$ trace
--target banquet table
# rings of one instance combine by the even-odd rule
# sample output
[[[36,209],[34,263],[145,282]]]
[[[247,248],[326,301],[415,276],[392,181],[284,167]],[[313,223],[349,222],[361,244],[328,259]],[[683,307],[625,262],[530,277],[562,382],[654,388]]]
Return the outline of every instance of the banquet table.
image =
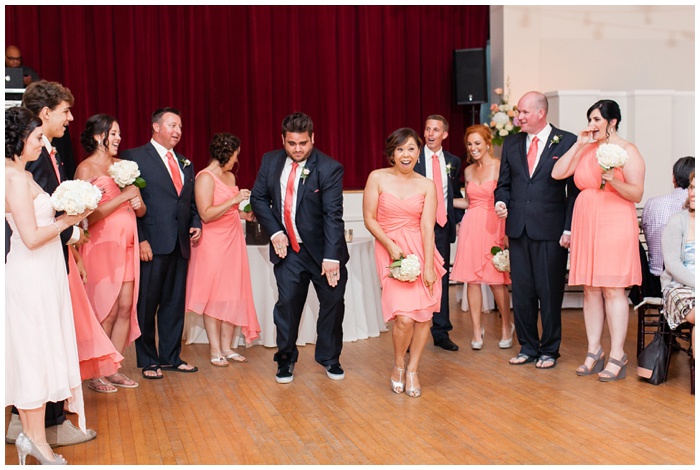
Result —
[[[345,314],[343,324],[343,341],[348,342],[375,337],[388,330],[381,313],[381,293],[379,277],[376,271],[374,255],[374,239],[370,237],[356,237],[352,242],[348,243],[349,261],[347,265],[348,275],[345,296]],[[261,329],[260,336],[249,345],[261,344],[267,347],[276,347],[276,330],[273,319],[273,309],[278,297],[277,287],[272,264],[269,260],[269,245],[248,245],[247,249],[255,307]],[[319,303],[312,283],[310,285],[307,299],[302,315],[297,344],[302,345],[316,342],[316,321],[318,317]],[[209,343],[204,329],[202,315],[192,312],[186,312],[183,336],[187,344],[196,343]],[[234,347],[246,343],[238,327],[234,339]]]

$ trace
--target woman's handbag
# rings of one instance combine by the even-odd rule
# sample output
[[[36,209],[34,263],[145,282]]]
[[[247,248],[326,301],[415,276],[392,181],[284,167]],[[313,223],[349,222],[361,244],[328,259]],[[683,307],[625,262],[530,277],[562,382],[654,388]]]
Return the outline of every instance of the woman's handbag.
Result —
[[[643,378],[653,385],[657,385],[664,382],[667,376],[667,355],[668,347],[663,334],[656,332],[653,339],[642,351],[638,357],[638,363],[637,372],[638,376]]]

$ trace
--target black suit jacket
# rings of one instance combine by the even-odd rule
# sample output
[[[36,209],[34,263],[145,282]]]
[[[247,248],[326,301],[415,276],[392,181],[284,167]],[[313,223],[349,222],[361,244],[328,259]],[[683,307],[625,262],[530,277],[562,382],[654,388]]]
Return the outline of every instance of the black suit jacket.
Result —
[[[305,165],[308,175],[305,179],[300,179],[297,189],[296,226],[303,243],[314,259],[321,266],[323,259],[339,260],[343,264],[347,263],[349,257],[344,235],[342,178],[345,170],[340,163],[314,148]],[[282,213],[280,179],[287,156],[284,149],[267,152],[263,157],[259,171],[251,193],[251,205],[257,219],[267,234],[271,235],[280,231],[286,232],[282,218]],[[270,260],[275,264],[281,260],[270,245]]]
[[[459,173],[461,165],[461,160],[456,156],[448,152],[443,148],[443,152],[446,164],[450,167],[449,172],[446,210],[447,214],[447,227],[449,231],[449,239],[452,244],[456,239],[456,224],[460,222],[464,214],[464,210],[455,209],[453,203],[454,198],[462,198],[463,196],[460,190],[459,177]],[[424,176],[426,175],[426,166],[425,145],[421,150],[418,161],[414,167],[414,171]]]
[[[551,177],[552,168],[556,162],[576,141],[576,135],[553,127],[537,165],[531,178],[529,174],[526,149],[527,133],[523,132],[506,137],[503,146],[499,178],[494,194],[496,202],[501,201],[505,203],[508,209],[508,215],[506,221],[506,236],[514,238],[520,237],[525,230],[530,239],[544,241],[559,241],[564,230],[570,230],[574,201],[579,192],[573,182],[573,177],[562,180],[556,180]],[[559,142],[555,144],[551,141],[555,136],[559,136]]]
[[[194,170],[185,157],[175,151],[175,158],[184,174],[184,182],[180,195],[178,195],[169,173],[154,146],[150,142],[144,146],[125,151],[120,158],[134,161],[138,163],[141,176],[146,182],[145,188],[141,189],[141,195],[147,208],[146,215],[137,219],[138,227],[139,241],[148,240],[154,255],[163,255],[172,253],[178,240],[182,257],[188,260],[190,253],[189,228],[201,228],[201,223],[194,199]]]

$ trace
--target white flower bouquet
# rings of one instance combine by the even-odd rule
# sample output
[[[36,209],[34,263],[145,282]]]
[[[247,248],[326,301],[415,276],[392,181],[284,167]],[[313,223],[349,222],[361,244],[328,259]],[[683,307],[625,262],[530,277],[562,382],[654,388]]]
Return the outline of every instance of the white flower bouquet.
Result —
[[[70,215],[75,215],[80,214],[88,210],[94,210],[97,206],[102,197],[102,193],[99,188],[85,181],[79,180],[68,180],[60,184],[51,197],[51,201],[53,208],[57,211],[63,211]]]
[[[490,107],[490,122],[484,124],[490,128],[492,133],[492,144],[502,146],[505,137],[512,134],[517,134],[520,130],[520,123],[517,117],[518,111],[516,105],[509,105],[509,96],[504,94],[503,88],[496,88],[494,91],[499,98],[499,104],[494,103]],[[508,93],[510,93],[510,80],[508,77],[507,82]]]
[[[507,249],[504,250],[497,246],[493,246],[491,250],[492,256],[493,254],[492,263],[496,269],[500,272],[510,272],[509,250]]]
[[[126,186],[132,184],[141,189],[145,187],[146,183],[144,179],[140,177],[140,171],[136,162],[128,160],[122,160],[111,165],[108,170],[110,175],[118,186],[123,189]]]
[[[421,272],[420,260],[418,258],[416,254],[409,254],[409,255],[393,262],[389,267],[389,277],[396,279],[403,282],[413,282],[420,276]]]
[[[608,171],[614,168],[621,168],[627,163],[629,156],[626,151],[621,146],[614,144],[601,144],[596,152],[596,156],[598,163],[604,171]],[[605,179],[601,183],[600,189],[604,189],[605,183]]]

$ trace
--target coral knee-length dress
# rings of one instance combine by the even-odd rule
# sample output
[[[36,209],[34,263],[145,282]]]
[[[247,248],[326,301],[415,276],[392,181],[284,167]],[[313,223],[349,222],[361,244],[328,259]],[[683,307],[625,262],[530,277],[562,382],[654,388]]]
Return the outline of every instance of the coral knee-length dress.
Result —
[[[639,252],[639,230],[634,203],[623,198],[607,183],[602,191],[600,187],[602,170],[597,161],[596,154],[599,144],[591,144],[583,151],[574,175],[574,182],[581,191],[575,202],[572,223],[572,232],[570,246],[571,257],[570,261],[569,284],[602,287],[625,287],[641,284],[641,264]],[[615,168],[614,178],[624,181],[623,169]]]

